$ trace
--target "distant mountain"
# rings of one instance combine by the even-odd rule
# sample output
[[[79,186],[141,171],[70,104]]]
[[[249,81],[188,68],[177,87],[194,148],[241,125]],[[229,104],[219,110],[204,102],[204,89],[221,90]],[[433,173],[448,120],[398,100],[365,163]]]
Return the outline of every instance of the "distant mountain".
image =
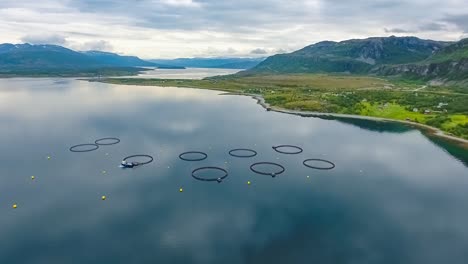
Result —
[[[94,59],[99,62],[107,65],[120,66],[126,67],[129,66],[133,66],[150,67],[157,66],[157,64],[151,62],[145,61],[135,56],[122,56],[114,53],[98,51],[86,51],[81,53]]]
[[[52,45],[8,44],[0,44],[0,69],[8,69],[12,70],[19,69],[50,68],[93,68],[106,66],[106,65],[90,57],[83,54],[60,46]]]
[[[137,57],[131,56],[123,56],[109,52],[91,51],[79,52],[56,45],[42,45],[20,44],[0,44],[0,73],[17,72],[32,72],[36,71],[44,72],[45,70],[54,71],[67,71],[74,70],[106,68],[145,67],[150,67],[173,68],[172,66],[158,64],[142,60]]]
[[[468,37],[457,42],[447,46],[433,54],[433,55],[426,60],[426,62],[434,63],[441,62],[452,61],[456,61],[464,59],[468,59]]]
[[[292,53],[276,55],[268,58],[250,71],[251,73],[268,72],[295,73],[334,72],[364,73],[368,72],[377,65],[390,64],[401,64],[421,61],[427,58],[437,51],[451,43],[429,40],[425,40],[414,37],[392,37],[376,37],[364,39],[355,39],[338,42],[329,41],[325,41],[314,44]]]
[[[178,59],[167,60],[163,59],[156,59],[150,60],[151,62],[171,65],[178,66],[196,68],[212,68],[235,69],[249,69],[254,67],[264,60],[266,58],[180,58]]]
[[[383,65],[372,70],[373,73],[383,75],[400,75],[408,77],[412,77],[421,78],[429,80],[437,79],[438,81],[448,82],[460,80],[464,80],[468,81],[468,38],[444,47],[433,54],[424,60],[414,63],[395,65]]]

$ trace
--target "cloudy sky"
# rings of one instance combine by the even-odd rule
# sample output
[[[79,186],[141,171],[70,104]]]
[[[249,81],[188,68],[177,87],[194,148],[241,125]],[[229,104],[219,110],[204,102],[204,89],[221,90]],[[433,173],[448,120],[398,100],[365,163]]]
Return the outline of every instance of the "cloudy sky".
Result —
[[[208,57],[222,56],[229,57],[255,57],[295,50],[304,46],[323,40],[340,40],[373,36],[409,35],[440,40],[457,40],[468,36],[468,0],[288,0],[104,0],[0,0],[0,43],[44,43],[57,44],[79,50],[99,50],[110,51],[128,55],[137,55],[143,58]]]

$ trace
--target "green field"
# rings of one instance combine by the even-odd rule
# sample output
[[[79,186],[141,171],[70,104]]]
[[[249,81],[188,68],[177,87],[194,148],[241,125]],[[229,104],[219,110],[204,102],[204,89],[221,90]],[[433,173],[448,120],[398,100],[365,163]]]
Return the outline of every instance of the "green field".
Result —
[[[100,81],[109,83],[131,85],[188,87],[206,89],[212,89],[237,93],[262,95],[272,107],[295,110],[361,115],[409,121],[425,124],[442,129],[449,134],[468,139],[468,89],[457,87],[444,87],[440,89],[425,85],[421,81],[401,80],[388,80],[379,78],[362,76],[312,74],[288,74],[284,75],[277,75],[231,76],[208,78],[203,80],[136,79],[105,79]]]

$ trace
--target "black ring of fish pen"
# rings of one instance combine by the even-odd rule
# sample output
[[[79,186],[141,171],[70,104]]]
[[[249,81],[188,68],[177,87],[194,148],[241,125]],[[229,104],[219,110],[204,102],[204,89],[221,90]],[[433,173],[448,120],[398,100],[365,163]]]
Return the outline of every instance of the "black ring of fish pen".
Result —
[[[186,161],[200,161],[204,160],[209,156],[206,153],[198,151],[190,151],[182,153],[179,156],[180,159]],[[201,157],[196,159],[192,159],[184,158],[183,156],[188,154],[199,154],[203,156]]]
[[[128,156],[123,159],[123,161],[126,161],[128,159],[138,157],[144,157],[149,158],[149,160],[145,162],[131,162],[136,166],[138,166],[148,164],[152,162],[154,160],[152,156],[143,154],[137,154],[139,155],[134,155]]]
[[[114,145],[120,143],[120,139],[119,138],[109,137],[107,138],[102,138],[95,141],[96,146],[97,145],[101,145],[105,146],[110,145]],[[103,141],[106,140],[114,140],[113,142],[109,143],[101,143],[99,142]]]
[[[307,159],[303,161],[303,165],[310,168],[314,169],[325,170],[330,170],[334,168],[335,168],[335,164],[332,162],[327,160],[321,159]],[[320,167],[312,166],[307,164],[308,161],[318,161],[326,163],[331,165],[328,167]]]
[[[277,152],[283,154],[298,154],[303,152],[303,149],[300,147],[292,145],[281,145],[277,146],[273,146],[272,148]],[[287,152],[279,150],[278,149],[281,148],[293,148],[298,150],[295,152]]]
[[[99,145],[95,144],[80,144],[73,146],[68,149],[72,152],[89,152],[97,150],[99,147]],[[80,147],[84,147],[82,146],[92,146],[93,148],[82,150],[76,150],[76,148]]]
[[[277,163],[271,162],[258,162],[256,163],[255,163],[250,166],[250,170],[254,172],[255,173],[263,175],[268,175],[274,177],[277,175],[281,174],[285,171],[285,167]],[[260,171],[255,169],[254,167],[258,165],[271,165],[279,167],[281,170],[277,172],[269,173]]]
[[[216,181],[219,183],[221,183],[227,176],[228,178],[228,174],[227,170],[224,169],[219,167],[207,166],[209,167],[201,167],[196,169],[192,171],[192,177],[196,179],[196,180],[205,181]],[[224,174],[222,177],[212,178],[204,178],[196,176],[195,173],[202,170],[217,170],[225,173]]]
[[[255,150],[249,149],[240,148],[236,149],[233,149],[229,151],[229,155],[234,157],[243,158],[248,158],[253,157],[257,155],[257,152]],[[243,151],[250,152],[253,154],[247,155],[238,155],[233,153],[236,151]]]

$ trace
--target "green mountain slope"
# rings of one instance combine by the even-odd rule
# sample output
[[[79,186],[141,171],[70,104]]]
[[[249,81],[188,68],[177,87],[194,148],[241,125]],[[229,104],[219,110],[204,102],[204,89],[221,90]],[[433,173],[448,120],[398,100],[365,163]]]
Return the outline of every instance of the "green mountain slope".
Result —
[[[426,62],[437,63],[435,62],[455,61],[459,60],[466,59],[468,58],[468,38],[459,41],[446,47],[445,47],[437,52],[426,61]]]
[[[9,44],[0,44],[0,72],[32,72],[57,71],[55,70],[65,71],[86,69],[111,68],[138,67],[150,67],[175,68],[171,66],[146,61],[134,56],[123,56],[113,53],[97,51],[91,51],[79,52],[59,46],[53,45]]]
[[[437,51],[433,55],[426,59],[416,63],[396,65],[383,65],[372,70],[373,73],[384,75],[399,75],[407,77],[418,78],[429,80],[437,79],[438,81],[448,82],[464,80],[468,80],[468,39],[464,39],[460,41],[447,46]]]
[[[0,68],[12,70],[21,69],[29,69],[60,68],[88,68],[104,66],[105,65],[83,54],[59,46],[51,45],[40,45],[20,44],[16,45],[10,44],[2,44],[0,47]]]
[[[392,37],[379,37],[363,39],[355,39],[338,42],[326,41],[311,45],[292,53],[276,55],[268,58],[250,71],[253,73],[270,72],[293,73],[334,72],[366,73],[377,65],[390,64],[400,64],[416,62],[426,59],[438,50],[448,45],[448,43],[429,40],[424,40],[414,37]]]
[[[142,60],[139,58],[135,56],[122,56],[114,53],[98,51],[86,51],[81,53],[101,63],[109,65],[126,67],[127,66],[156,66],[157,64]]]
[[[135,56],[124,56],[113,53],[108,52],[96,51],[86,51],[82,53],[98,61],[107,65],[110,65],[118,67],[154,67],[170,69],[183,69],[184,67],[173,65],[168,64],[156,63],[148,61],[143,60]]]

